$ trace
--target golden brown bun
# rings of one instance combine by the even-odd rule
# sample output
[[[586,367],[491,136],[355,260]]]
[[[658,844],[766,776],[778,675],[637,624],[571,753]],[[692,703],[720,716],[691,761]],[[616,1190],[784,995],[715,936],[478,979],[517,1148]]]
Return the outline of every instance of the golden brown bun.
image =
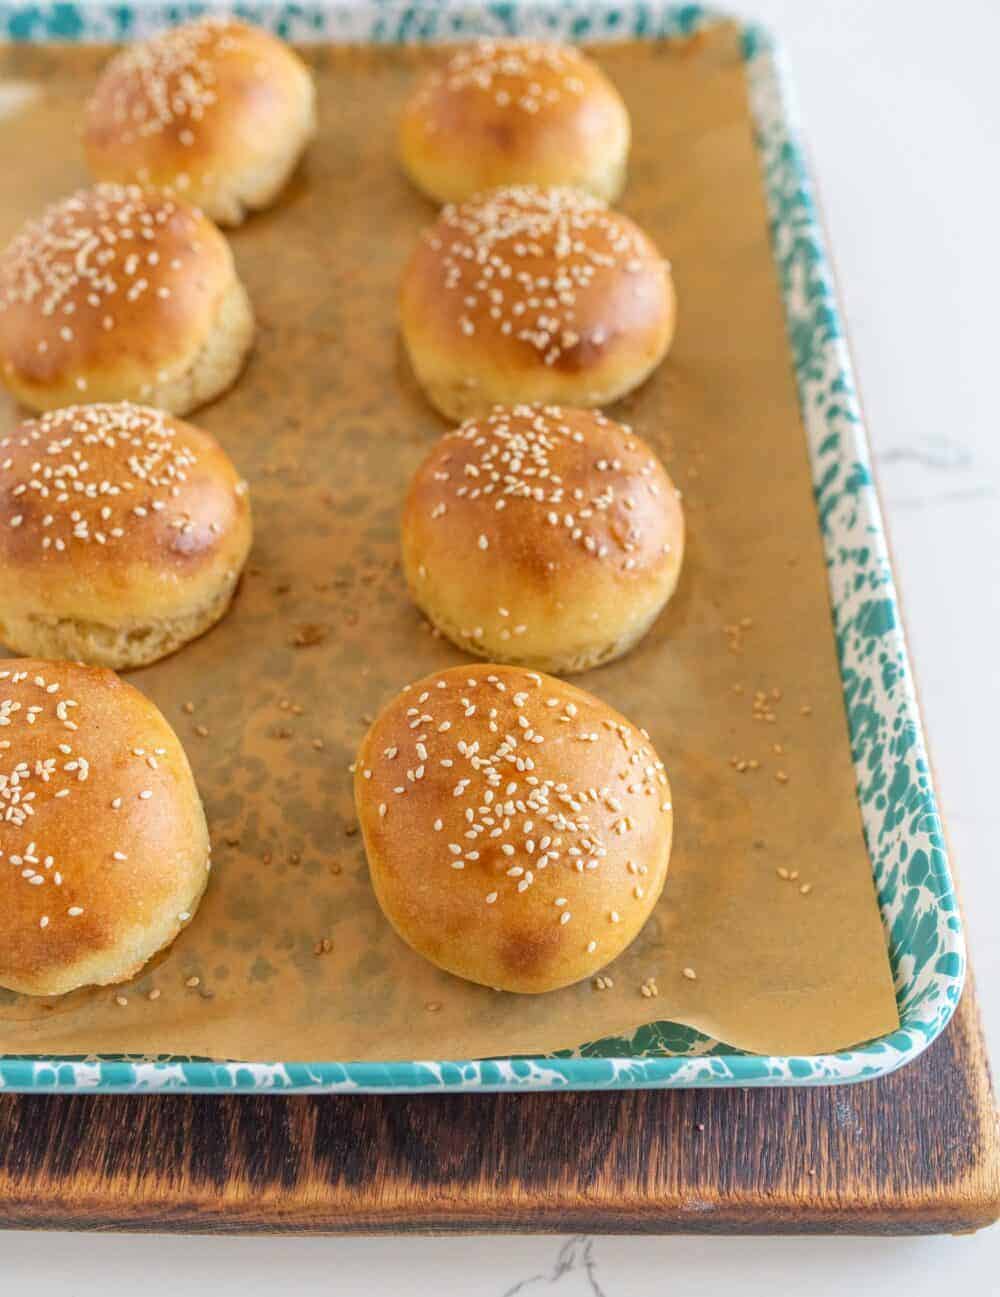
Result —
[[[0,379],[20,402],[34,410],[54,409],[78,401],[138,400],[181,415],[212,399],[235,381],[253,339],[253,315],[224,237],[199,211],[176,199],[135,187],[106,184],[79,192],[49,207],[38,221],[28,223],[0,257]]]
[[[156,953],[170,943],[193,914],[207,884],[211,848],[201,803],[183,748],[155,705],[112,673],[68,663],[19,659],[0,662],[0,986],[27,995],[57,995],[84,985],[116,983],[131,977]]]
[[[454,420],[485,414],[495,405],[534,402],[589,406],[608,404],[640,384],[663,359],[674,333],[675,301],[669,267],[646,235],[628,219],[577,190],[526,186],[504,189],[443,210],[436,224],[423,235],[404,275],[400,303],[402,332],[416,377],[437,409]]]
[[[647,737],[597,698],[554,678],[505,666],[476,664],[434,674],[407,688],[385,707],[363,741],[356,766],[355,797],[376,897],[393,927],[417,952],[449,973],[502,990],[535,994],[580,981],[611,961],[636,937],[659,897],[667,872],[673,830],[668,779]]]
[[[19,652],[45,658],[66,658],[122,669],[151,663],[209,627],[225,613],[250,547],[252,530],[247,487],[221,447],[209,434],[153,409],[122,404],[68,407],[25,422],[0,441],[0,642]]]
[[[190,22],[123,50],[109,62],[86,109],[85,145],[89,166],[98,179],[142,184],[174,190],[222,225],[238,225],[249,211],[267,207],[282,190],[315,130],[315,93],[311,75],[301,59],[280,40],[257,27],[222,17],[207,17]]]
[[[405,574],[414,599],[435,625],[460,647],[479,656],[561,674],[581,671],[623,655],[646,632],[673,592],[679,576],[684,550],[684,519],[676,488],[651,449],[628,429],[597,412],[555,407],[498,407],[484,420],[471,420],[438,441],[412,480],[403,514],[402,543]]]
[[[566,185],[581,188],[610,203],[623,189],[630,139],[629,114],[619,94],[595,63],[574,47],[542,42],[486,39],[454,52],[443,68],[426,74],[403,111],[400,127],[400,150],[403,166],[418,187],[438,202],[459,202],[488,189],[511,184]]]

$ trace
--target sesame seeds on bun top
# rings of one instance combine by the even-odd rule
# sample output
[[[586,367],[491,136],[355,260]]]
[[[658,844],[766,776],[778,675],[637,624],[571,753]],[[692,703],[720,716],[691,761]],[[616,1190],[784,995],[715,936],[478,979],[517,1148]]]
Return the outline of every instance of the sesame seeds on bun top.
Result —
[[[449,971],[499,989],[538,992],[579,980],[617,955],[639,931],[663,887],[669,855],[672,813],[667,775],[647,736],[595,697],[539,673],[493,665],[473,665],[435,673],[403,691],[379,715],[361,746],[355,776],[356,799],[376,893],[391,923],[417,951]]]
[[[238,285],[229,248],[218,230],[196,209],[175,198],[132,185],[105,183],[77,192],[47,208],[40,218],[27,223],[0,257],[0,377],[26,405],[50,409],[84,396],[93,399],[142,398],[183,373],[206,345],[226,297]]]
[[[175,127],[177,142],[186,149],[196,143],[195,129],[218,101],[215,55],[240,49],[250,29],[219,15],[207,15],[167,30],[148,40],[127,45],[107,65],[110,106],[105,106],[125,142],[159,134]],[[100,90],[91,105],[92,112],[100,95]]]
[[[24,422],[0,440],[0,642],[32,656],[76,660],[123,669],[156,660],[204,630],[225,612],[251,545],[252,524],[247,486],[218,442],[210,434],[158,410],[122,403],[67,407]]]
[[[418,187],[439,201],[460,201],[481,190],[514,183],[559,184],[581,188],[611,202],[624,185],[630,134],[628,111],[616,89],[592,60],[576,47],[541,41],[486,39],[456,50],[442,66],[424,75],[404,109],[400,126],[401,161]]]
[[[403,564],[413,597],[435,625],[464,650],[499,661],[515,662],[558,673],[583,670],[626,652],[649,627],[675,589],[684,553],[684,520],[677,490],[652,450],[627,427],[596,411],[550,406],[497,407],[486,418],[470,420],[438,441],[412,479],[403,516]]]
[[[183,750],[169,726],[151,702],[111,673],[71,664],[20,659],[0,662],[0,986],[35,994],[57,994],[86,983],[122,980],[165,944],[191,916],[205,884],[209,849],[202,809]]]
[[[200,205],[212,219],[227,225],[240,224],[247,211],[266,206],[279,193],[315,128],[315,91],[311,75],[302,60],[280,39],[259,27],[224,16],[207,16],[172,28],[142,42],[132,43],[109,61],[87,106],[84,141],[90,168],[98,178],[141,183],[174,190]]]
[[[156,536],[165,549],[189,556],[208,548],[223,533],[247,490],[212,437],[160,411],[123,402],[61,408],[21,424],[14,432],[0,439],[0,531],[18,531],[37,551],[62,553],[85,546],[113,547],[119,543],[127,547]],[[216,476],[221,466],[222,490],[208,499],[204,479]],[[237,498],[226,509],[223,495]]]
[[[539,401],[586,405],[602,404],[639,383],[661,359],[673,334],[674,301],[668,266],[652,242],[632,221],[578,190],[565,187],[516,186],[497,190],[445,209],[423,237],[404,276],[401,298],[403,332],[417,375],[438,407],[456,417],[485,412],[496,402]]]
[[[185,267],[180,255],[163,262],[158,245],[161,231],[180,223],[195,226],[198,214],[172,198],[148,192],[138,186],[103,183],[50,205],[39,220],[29,222],[8,247],[0,267],[0,312],[7,312],[19,305],[36,305],[41,318],[52,322],[54,335],[69,344],[79,331],[73,316],[94,316],[103,332],[112,332],[116,328],[115,306],[135,303],[147,295],[166,300],[172,295],[170,280],[179,278]],[[42,336],[35,346],[40,355],[50,350],[51,340]]]
[[[627,573],[670,553],[676,541],[677,492],[652,450],[630,429],[598,411],[531,405],[495,408],[486,418],[468,420],[444,436],[427,459],[419,477],[430,497],[428,517],[444,518],[450,508],[465,509],[482,519],[482,550],[514,541],[516,533],[544,528],[556,529],[572,546]]]
[[[601,329],[593,329],[587,340],[578,332],[579,314],[587,299],[611,274],[638,274],[648,261],[662,260],[639,229],[596,199],[569,188],[512,187],[444,210],[436,228],[425,237],[430,247],[441,252],[442,287],[465,307],[456,320],[461,334],[471,337],[479,328],[514,338],[532,346],[546,365],[552,365],[588,340],[598,347],[605,339]]]
[[[535,115],[546,105],[552,105],[564,98],[580,100],[587,88],[580,71],[588,61],[577,47],[530,40],[503,40],[484,38],[456,50],[441,69],[434,70],[414,95],[418,102],[425,101],[440,87],[452,92],[472,90],[490,98],[496,106]],[[547,84],[541,85],[540,73]]]

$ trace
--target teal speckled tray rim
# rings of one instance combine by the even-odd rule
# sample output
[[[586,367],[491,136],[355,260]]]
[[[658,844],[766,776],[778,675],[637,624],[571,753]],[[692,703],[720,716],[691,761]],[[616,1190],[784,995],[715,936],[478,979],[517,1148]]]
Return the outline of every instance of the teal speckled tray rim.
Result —
[[[739,1053],[674,1023],[649,1024],[630,1039],[604,1041],[555,1057],[454,1061],[248,1063],[180,1059],[0,1057],[0,1089],[23,1091],[383,1092],[837,1084],[884,1076],[911,1061],[946,1027],[961,994],[966,966],[962,929],[936,802],[870,461],[870,453],[823,237],[781,54],[772,37],[757,25],[741,25],[751,104],[769,208],[772,245],[782,290],[829,574],[831,600],[859,799],[895,981],[901,1026],[890,1035],[838,1054],[796,1057],[766,1057]],[[270,27],[292,40],[395,43],[459,39],[484,32],[547,34],[578,40],[654,39],[688,35],[723,15],[691,5],[557,3],[401,4],[391,0],[369,0],[355,5],[319,4],[217,5]],[[201,4],[8,4],[0,0],[0,38],[15,41],[112,41],[141,36],[205,10]]]

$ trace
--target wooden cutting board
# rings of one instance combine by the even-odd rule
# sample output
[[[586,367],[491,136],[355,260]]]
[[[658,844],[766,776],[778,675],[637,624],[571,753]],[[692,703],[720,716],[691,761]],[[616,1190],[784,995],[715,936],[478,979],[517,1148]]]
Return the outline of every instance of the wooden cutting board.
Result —
[[[912,1065],[888,1079],[838,1088],[455,1096],[184,1097],[180,1096],[0,1096],[0,1222],[3,1226],[196,1232],[574,1232],[909,1233],[970,1231],[1000,1217],[1000,1139],[974,991],[970,984],[950,1028]]]

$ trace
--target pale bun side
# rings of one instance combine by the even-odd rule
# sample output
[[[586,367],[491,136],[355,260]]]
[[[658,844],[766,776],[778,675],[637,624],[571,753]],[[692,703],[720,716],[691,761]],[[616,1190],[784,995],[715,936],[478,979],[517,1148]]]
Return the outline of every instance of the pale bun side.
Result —
[[[282,191],[316,129],[315,86],[307,66],[283,41],[258,27],[226,17],[210,16],[189,22],[124,49],[108,63],[87,106],[84,140],[89,166],[97,179],[141,184],[172,190],[203,209],[210,218],[227,227],[241,224],[248,212],[270,206]]]
[[[618,92],[595,63],[576,47],[546,42],[488,38],[454,51],[443,66],[424,75],[406,105],[400,121],[399,142],[401,160],[412,181],[437,202],[460,202],[477,193],[510,184],[563,185],[581,188],[608,202],[616,200],[624,185],[630,140],[629,114]]]
[[[507,992],[540,993],[574,983],[598,971],[631,943],[646,922],[665,884],[671,846],[673,818],[668,777],[647,736],[597,698],[553,677],[506,666],[474,664],[436,673],[410,686],[383,709],[363,741],[356,764],[355,798],[375,893],[386,917],[403,940],[438,967],[471,981]]]
[[[252,310],[225,238],[201,212],[178,199],[134,186],[101,184],[55,203],[21,230],[0,258],[0,379],[16,399],[31,410],[49,410],[79,402],[128,400],[156,405],[172,413],[185,414],[219,395],[235,381],[249,353],[254,331]]]
[[[675,297],[669,265],[648,237],[632,221],[578,190],[521,186],[498,190],[445,210],[421,239],[404,274],[399,298],[402,335],[416,377],[434,407],[453,420],[485,414],[495,405],[534,402],[591,407],[609,404],[641,384],[666,356],[675,328]]]
[[[465,651],[496,661],[510,662],[558,674],[580,672],[622,656],[645,634],[672,595],[678,581],[684,553],[684,519],[677,490],[653,451],[630,429],[595,411],[551,406],[496,407],[486,419],[470,420],[438,441],[413,477],[404,506],[401,532],[404,571],[414,601],[443,633]]]
[[[209,878],[210,844],[202,806],[184,751],[169,725],[151,702],[110,672],[71,664],[20,659],[0,661],[0,803],[3,811],[3,835],[0,841],[0,987],[27,995],[59,995],[83,986],[117,983],[134,976],[152,956],[171,943],[194,914]]]
[[[247,486],[218,442],[208,433],[149,407],[120,403],[68,407],[25,422],[0,439],[0,642],[21,653],[125,669],[145,665],[169,653],[214,624],[227,610],[251,545],[252,526]]]

